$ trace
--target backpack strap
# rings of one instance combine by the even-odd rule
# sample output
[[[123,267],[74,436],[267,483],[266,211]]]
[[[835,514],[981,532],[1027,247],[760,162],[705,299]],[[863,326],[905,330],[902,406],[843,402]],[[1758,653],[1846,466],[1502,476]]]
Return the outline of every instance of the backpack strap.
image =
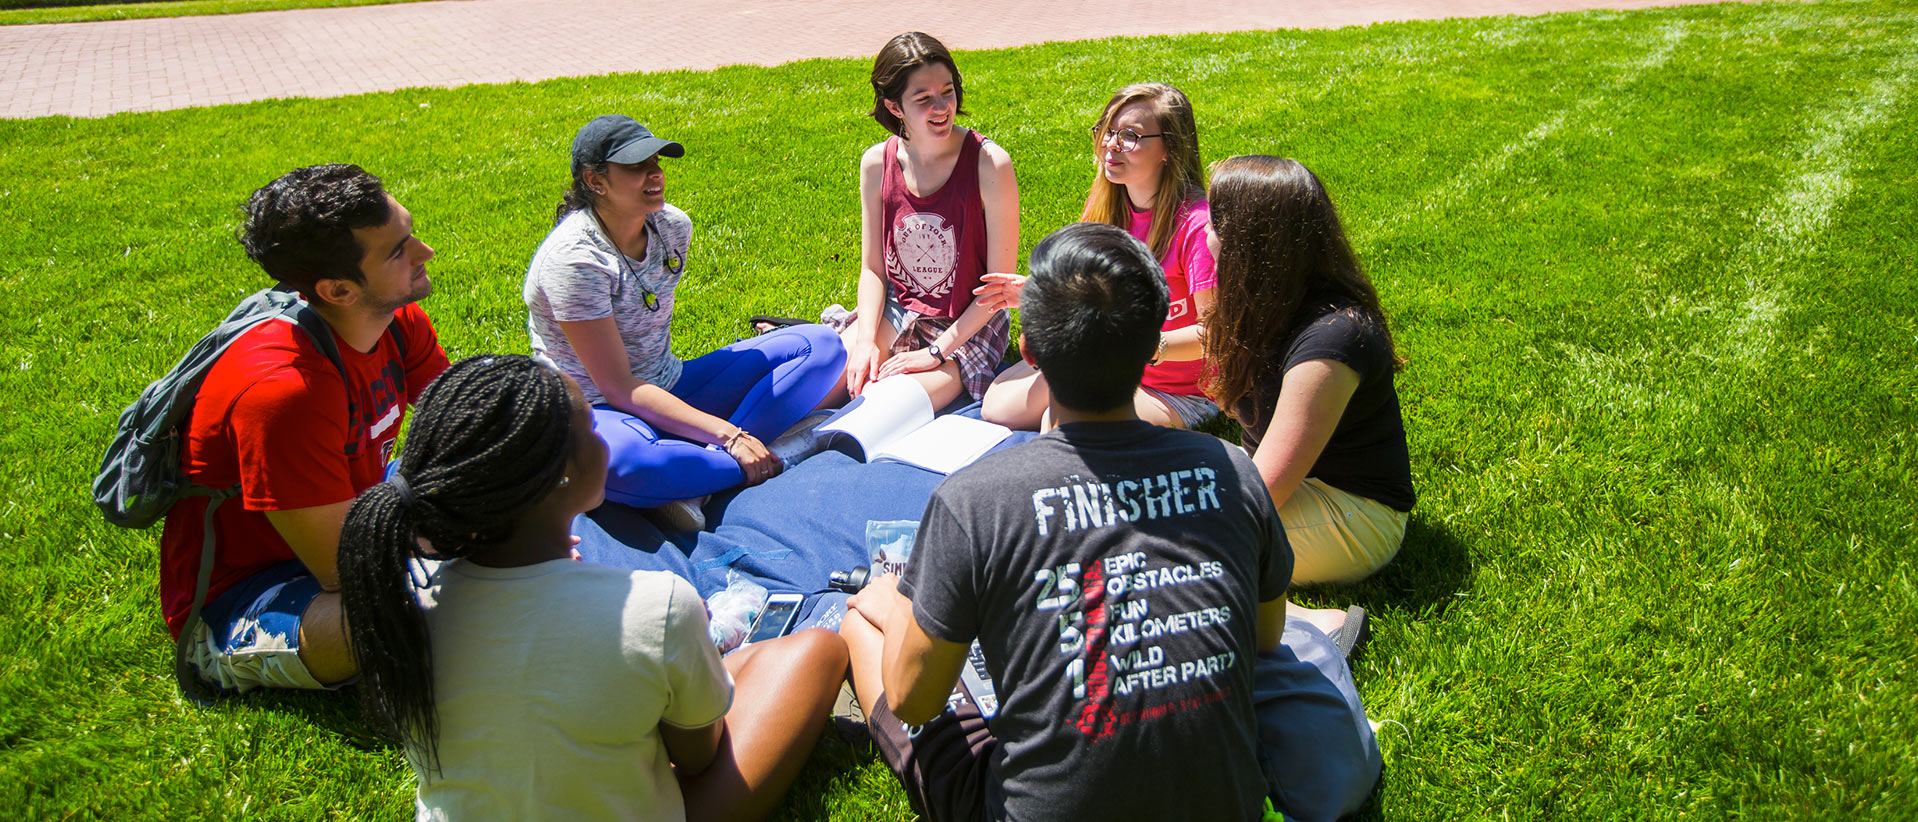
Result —
[[[189,658],[188,648],[193,639],[195,624],[200,621],[209,590],[216,546],[214,523],[215,512],[225,500],[239,495],[241,488],[237,485],[221,490],[195,485],[183,492],[182,496],[208,496],[209,500],[203,515],[203,537],[192,604],[175,643],[174,672],[182,695],[190,701],[204,707],[229,694],[208,684],[194,668]],[[319,314],[303,301],[294,301],[283,308],[278,315],[302,329],[339,372],[344,383],[346,371],[330,328]],[[395,326],[388,326],[393,330],[404,357],[404,343]]]
[[[216,543],[214,525],[215,512],[225,500],[238,495],[240,488],[236,485],[226,489],[214,489],[203,486],[196,486],[186,491],[185,495],[202,495],[210,497],[203,516],[203,536],[193,602],[175,643],[174,671],[181,694],[190,701],[203,707],[210,706],[226,693],[209,685],[192,666],[188,654],[189,644],[194,641],[195,623],[200,622],[210,585]]]
[[[389,323],[388,332],[395,342],[400,357],[402,369],[404,369],[407,352],[407,346],[405,333],[396,318],[395,322]]]
[[[304,330],[319,349],[334,365],[341,375],[343,382],[346,378],[346,371],[330,327],[309,305],[302,301],[286,307],[281,314]],[[386,333],[394,339],[403,368],[407,350],[405,335],[396,319],[388,325]]]
[[[319,350],[323,353],[339,372],[344,383],[346,376],[346,370],[338,350],[331,328],[319,314],[303,301],[299,301],[287,306],[280,315],[287,319],[303,330]]]

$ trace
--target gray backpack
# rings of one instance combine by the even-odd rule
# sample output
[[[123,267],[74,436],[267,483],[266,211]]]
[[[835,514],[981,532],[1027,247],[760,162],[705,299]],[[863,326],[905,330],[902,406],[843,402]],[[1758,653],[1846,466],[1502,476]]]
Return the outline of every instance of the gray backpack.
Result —
[[[184,697],[206,705],[216,693],[195,674],[187,660],[186,650],[209,589],[215,549],[214,515],[222,502],[239,494],[241,487],[213,488],[192,483],[181,466],[181,449],[194,401],[207,373],[236,339],[263,322],[286,321],[301,328],[346,378],[330,327],[295,291],[277,287],[255,292],[236,306],[223,322],[193,345],[174,367],[152,383],[124,410],[92,485],[93,500],[109,523],[142,530],[161,520],[179,499],[190,496],[210,497],[203,516],[203,539],[194,597],[175,648],[175,676]],[[404,339],[395,325],[391,329],[404,357]]]

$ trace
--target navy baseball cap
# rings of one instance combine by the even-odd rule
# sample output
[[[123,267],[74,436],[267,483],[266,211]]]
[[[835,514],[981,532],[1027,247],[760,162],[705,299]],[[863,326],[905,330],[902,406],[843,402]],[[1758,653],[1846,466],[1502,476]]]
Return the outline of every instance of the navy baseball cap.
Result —
[[[626,164],[639,163],[657,154],[673,158],[683,157],[684,149],[680,143],[655,136],[643,125],[625,115],[603,115],[593,119],[579,130],[572,144],[572,161],[575,172],[582,167],[604,162],[613,162]]]

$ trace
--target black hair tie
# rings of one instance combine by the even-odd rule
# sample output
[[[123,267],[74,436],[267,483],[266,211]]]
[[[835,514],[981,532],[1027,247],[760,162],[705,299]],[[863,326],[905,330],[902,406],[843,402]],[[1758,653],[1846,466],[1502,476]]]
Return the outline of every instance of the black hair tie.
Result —
[[[404,507],[411,508],[419,500],[403,476],[395,472],[387,481],[395,490],[399,498],[400,504]]]

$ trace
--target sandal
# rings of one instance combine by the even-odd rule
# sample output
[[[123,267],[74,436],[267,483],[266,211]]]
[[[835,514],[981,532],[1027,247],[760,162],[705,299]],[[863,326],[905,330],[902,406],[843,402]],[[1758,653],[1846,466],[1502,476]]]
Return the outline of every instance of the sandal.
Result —
[[[1354,605],[1346,610],[1344,623],[1328,635],[1346,659],[1350,659],[1358,653],[1369,638],[1370,630],[1366,611],[1362,607]]]
[[[829,718],[834,730],[842,741],[853,745],[870,744],[872,740],[868,717],[863,707],[859,702],[850,681],[843,681]]]
[[[812,323],[812,321],[803,319],[762,315],[756,315],[749,318],[749,325],[755,329],[755,333],[762,334],[781,328]]]

